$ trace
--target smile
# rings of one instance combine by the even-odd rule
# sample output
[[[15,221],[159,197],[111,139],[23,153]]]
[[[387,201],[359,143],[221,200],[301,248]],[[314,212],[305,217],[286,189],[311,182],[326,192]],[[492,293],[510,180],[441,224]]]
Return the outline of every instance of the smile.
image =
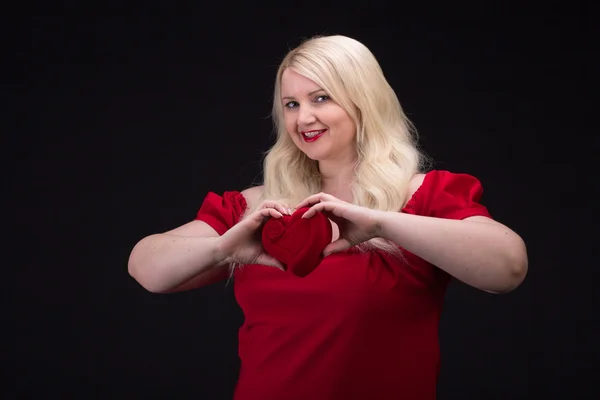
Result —
[[[305,131],[301,132],[303,138],[305,142],[313,142],[317,140],[320,137],[328,130],[326,129],[322,129],[324,130],[317,130]]]

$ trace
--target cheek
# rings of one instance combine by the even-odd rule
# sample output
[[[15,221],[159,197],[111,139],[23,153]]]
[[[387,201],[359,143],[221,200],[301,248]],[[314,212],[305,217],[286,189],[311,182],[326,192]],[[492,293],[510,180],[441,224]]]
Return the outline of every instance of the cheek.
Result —
[[[336,125],[341,132],[346,136],[354,136],[356,129],[354,123],[350,117],[349,117],[343,110],[336,115]]]
[[[292,110],[285,110],[283,114],[283,118],[286,126],[287,127],[294,125],[295,125],[297,117],[295,114]]]
[[[286,119],[285,122],[285,129],[287,132],[294,140],[296,137],[295,133],[296,133],[296,122],[290,119]]]
[[[295,126],[296,126],[295,119],[291,116],[288,114],[284,116],[284,123],[286,130],[292,137],[296,129]]]

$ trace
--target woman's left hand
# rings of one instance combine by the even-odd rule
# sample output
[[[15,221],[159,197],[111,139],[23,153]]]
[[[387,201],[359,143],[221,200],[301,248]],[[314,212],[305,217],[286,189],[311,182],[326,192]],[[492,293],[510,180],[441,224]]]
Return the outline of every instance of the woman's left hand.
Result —
[[[320,193],[315,195],[310,196],[298,204],[295,208],[310,207],[303,216],[303,218],[310,218],[318,212],[322,212],[337,224],[340,232],[337,240],[329,244],[323,251],[323,256],[342,251],[376,237],[378,237],[380,230],[380,219],[382,212],[351,204],[338,199],[331,195],[324,193]]]

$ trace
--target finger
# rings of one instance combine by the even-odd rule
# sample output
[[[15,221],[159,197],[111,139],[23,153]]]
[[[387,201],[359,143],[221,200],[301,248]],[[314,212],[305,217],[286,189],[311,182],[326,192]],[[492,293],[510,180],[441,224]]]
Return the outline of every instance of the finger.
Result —
[[[327,245],[323,251],[323,256],[327,256],[334,253],[340,252],[352,247],[352,245],[348,240],[344,238],[341,238]]]
[[[276,218],[282,218],[283,216],[283,214],[277,210],[272,208],[266,208],[268,209],[264,209],[262,213],[264,216]]]
[[[316,214],[318,212],[322,211],[328,206],[324,203],[319,203],[315,205],[314,205],[302,215],[302,218],[310,218]]]
[[[261,209],[256,213],[256,217],[259,221],[263,222],[270,217],[275,218],[282,218],[283,216],[280,212],[272,208],[263,208],[265,209]]]
[[[338,202],[334,201],[325,201],[314,205],[308,210],[303,214],[302,218],[309,218],[313,216],[318,212],[330,212],[334,215],[340,217],[342,211],[345,206],[345,203]]]
[[[281,213],[282,215],[285,214],[290,214],[289,209],[285,207],[281,204],[275,201],[270,201],[270,200],[262,203],[261,208],[271,208],[275,209]]]
[[[273,257],[267,254],[262,253],[264,254],[259,255],[257,259],[256,263],[262,265],[271,266],[279,269],[283,271],[285,271],[285,265]]]
[[[312,195],[308,197],[304,200],[296,205],[295,208],[297,209],[315,204],[319,203],[323,201],[338,201],[340,200],[331,195],[324,193],[317,193],[319,194]]]
[[[272,208],[277,210],[278,211],[283,215],[284,214],[291,214],[288,208],[283,207],[281,204],[274,201],[266,201],[262,203],[261,208],[263,209],[268,208]]]

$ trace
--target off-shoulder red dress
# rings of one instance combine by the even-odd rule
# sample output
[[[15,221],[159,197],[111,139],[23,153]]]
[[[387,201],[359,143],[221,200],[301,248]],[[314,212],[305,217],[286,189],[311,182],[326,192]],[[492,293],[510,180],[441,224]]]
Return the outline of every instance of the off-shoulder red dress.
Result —
[[[316,269],[306,277],[299,277],[272,267],[257,265],[246,265],[234,272],[234,294],[246,318],[239,331],[239,353],[241,368],[235,395],[235,400],[276,400],[407,399],[414,400],[435,399],[439,362],[438,328],[445,291],[451,276],[405,250],[404,262],[380,252],[361,252],[350,250],[326,257]],[[478,215],[491,217],[487,208],[479,203],[483,190],[479,180],[470,175],[436,170],[427,173],[422,184],[401,211],[405,213],[456,220]],[[229,191],[220,195],[210,192],[205,199],[195,218],[206,222],[221,235],[236,223],[246,208],[246,201],[239,192]]]

